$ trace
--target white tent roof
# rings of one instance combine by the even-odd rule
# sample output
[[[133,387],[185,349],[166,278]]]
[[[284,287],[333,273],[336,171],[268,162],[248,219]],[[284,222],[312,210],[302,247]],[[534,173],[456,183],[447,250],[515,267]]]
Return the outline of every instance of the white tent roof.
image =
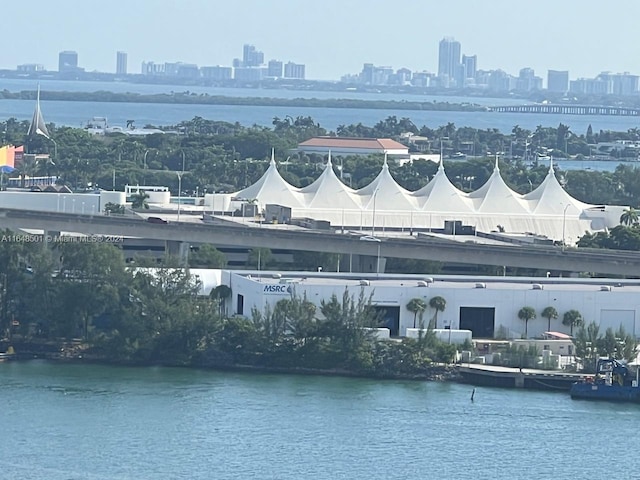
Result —
[[[477,212],[488,213],[515,214],[525,214],[530,212],[527,206],[527,202],[523,201],[522,196],[508,187],[499,173],[498,159],[496,158],[494,170],[492,174],[485,184],[477,190],[468,194],[468,197],[472,200],[474,207]]]
[[[556,178],[553,167],[553,163],[551,160],[549,171],[544,181],[533,191],[523,196],[526,201],[530,203],[530,211],[535,214],[554,215],[561,215],[565,214],[574,216],[586,209],[594,207],[593,205],[582,202],[572,197],[565,191]],[[572,204],[573,208],[567,207]]]
[[[417,204],[411,196],[411,192],[401,187],[390,174],[386,157],[381,171],[375,179],[368,185],[358,190],[357,194],[361,199],[361,203],[364,208],[368,209],[372,208],[375,196],[376,205],[379,210],[410,210],[415,208]]]
[[[304,202],[302,196],[297,188],[285,181],[278,172],[273,152],[272,156],[268,169],[256,183],[238,192],[232,196],[245,199],[257,199],[260,204],[275,204],[293,207],[304,207]]]
[[[435,212],[451,213],[455,212],[470,213],[474,212],[473,207],[466,193],[456,188],[450,181],[446,175],[444,168],[443,162],[441,161],[436,174],[429,183],[412,194],[417,201],[420,210]]]
[[[330,157],[325,169],[318,179],[306,187],[298,188],[288,183],[279,175],[273,155],[268,169],[256,183],[232,196],[248,199],[257,199],[261,205],[272,203],[292,207],[294,216],[306,216],[328,221],[336,225],[385,225],[389,228],[424,228],[441,225],[446,220],[458,220],[488,232],[499,224],[509,232],[534,232],[555,239],[565,238],[572,242],[586,231],[595,231],[618,225],[623,206],[596,207],[573,198],[558,183],[552,168],[541,185],[526,195],[519,194],[508,187],[502,178],[497,163],[492,175],[480,189],[468,194],[456,188],[447,177],[442,162],[432,180],[418,191],[411,192],[401,187],[391,175],[386,161],[377,177],[368,185],[358,190],[353,190],[340,181],[333,170]]]
[[[331,157],[329,153],[327,164],[322,174],[311,184],[298,190],[303,196],[305,205],[309,208],[329,208],[352,209],[361,209],[360,200],[355,191],[344,184],[336,175],[333,169]]]

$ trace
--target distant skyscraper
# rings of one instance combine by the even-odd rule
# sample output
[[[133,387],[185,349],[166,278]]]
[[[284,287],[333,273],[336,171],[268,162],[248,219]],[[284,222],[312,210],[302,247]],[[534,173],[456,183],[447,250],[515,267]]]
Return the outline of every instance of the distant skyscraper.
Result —
[[[267,75],[268,77],[272,77],[281,78],[283,75],[283,63],[282,61],[274,60],[270,60],[268,63]]]
[[[464,55],[462,57],[462,64],[464,68],[464,78],[467,79],[471,78],[475,79],[476,75],[477,67],[477,55],[470,56]]]
[[[547,86],[547,90],[551,92],[564,93],[568,92],[569,88],[569,71],[562,71],[548,70]]]
[[[461,49],[461,44],[450,37],[445,37],[439,44],[439,52],[438,75],[440,78],[443,86],[449,86],[450,82],[456,78],[456,74],[459,72]]]
[[[247,44],[245,44],[243,48],[243,67],[253,67],[260,66],[264,64],[264,56],[263,52],[256,50],[255,46]]]
[[[288,62],[288,63],[284,65],[284,77],[294,79],[305,79],[305,64],[297,64],[292,62]]]
[[[116,70],[116,74],[119,75],[126,75],[127,73],[127,54],[126,52],[118,51],[117,53]]]
[[[73,51],[63,51],[59,53],[59,61],[58,72],[67,72],[76,71],[78,68],[78,56],[77,52]]]

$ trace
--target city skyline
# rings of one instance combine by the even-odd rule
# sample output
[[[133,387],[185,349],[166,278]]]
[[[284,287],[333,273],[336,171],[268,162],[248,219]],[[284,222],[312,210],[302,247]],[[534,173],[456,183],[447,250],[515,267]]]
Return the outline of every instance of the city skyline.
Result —
[[[69,50],[78,52],[78,65],[88,71],[116,72],[116,51],[128,52],[128,73],[139,73],[143,61],[194,63],[201,66],[231,65],[234,58],[242,57],[243,44],[252,44],[265,53],[264,61],[283,59],[306,65],[306,78],[316,80],[337,80],[345,74],[358,72],[364,63],[438,73],[438,43],[445,37],[454,37],[462,46],[462,54],[478,56],[478,69],[501,69],[512,74],[528,66],[544,77],[547,70],[569,70],[571,78],[592,77],[603,71],[639,73],[636,62],[640,48],[633,40],[634,20],[640,12],[640,4],[629,0],[619,1],[616,9],[606,9],[592,0],[582,2],[578,12],[572,5],[544,0],[537,2],[534,9],[502,0],[493,1],[474,10],[471,3],[459,0],[447,3],[398,1],[390,8],[363,8],[371,4],[362,0],[342,2],[327,0],[319,10],[292,0],[265,2],[249,0],[241,5],[201,0],[186,0],[182,2],[139,0],[130,4],[121,0],[114,0],[107,4],[86,4],[77,0],[67,0],[65,8],[40,0],[33,0],[31,7],[30,25],[39,35],[24,35],[24,24],[9,22],[5,31],[9,38],[20,38],[20,49],[4,50],[0,68],[13,69],[20,64],[41,64],[49,71],[56,70],[59,52]],[[4,9],[8,18],[21,18],[22,6],[11,3]]]

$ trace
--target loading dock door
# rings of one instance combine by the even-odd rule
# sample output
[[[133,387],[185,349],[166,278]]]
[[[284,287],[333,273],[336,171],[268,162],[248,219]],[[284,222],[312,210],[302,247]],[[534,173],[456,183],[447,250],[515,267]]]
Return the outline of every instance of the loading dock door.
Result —
[[[493,338],[495,329],[495,308],[479,307],[460,307],[460,329],[471,330],[474,338]]]
[[[379,326],[383,328],[389,328],[391,336],[399,336],[399,326],[400,306],[383,306],[373,305],[374,310],[376,311],[380,319]]]

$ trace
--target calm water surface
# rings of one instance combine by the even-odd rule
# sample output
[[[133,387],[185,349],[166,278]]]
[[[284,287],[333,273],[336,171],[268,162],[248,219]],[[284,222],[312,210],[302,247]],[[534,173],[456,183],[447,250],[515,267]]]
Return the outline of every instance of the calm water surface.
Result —
[[[637,478],[640,459],[634,451],[640,406],[571,401],[567,394],[479,388],[470,402],[471,386],[442,383],[382,381],[316,377],[243,374],[160,368],[121,368],[32,362],[0,364],[0,397],[2,425],[0,440],[0,478],[15,479],[302,479],[408,479],[621,478]]]
[[[338,126],[361,123],[370,127],[389,116],[406,117],[419,127],[425,125],[431,128],[453,123],[458,127],[464,126],[483,129],[495,128],[504,133],[510,133],[515,124],[532,131],[539,125],[546,127],[556,127],[561,123],[568,125],[575,134],[584,134],[590,124],[594,131],[604,130],[623,131],[640,126],[640,120],[636,117],[599,116],[587,115],[573,116],[550,114],[530,114],[475,112],[424,111],[332,108],[200,105],[147,104],[123,103],[42,101],[42,109],[45,121],[67,126],[78,127],[85,125],[92,117],[106,117],[112,126],[124,126],[128,120],[134,119],[137,126],[153,125],[157,126],[172,125],[199,116],[209,120],[236,122],[246,126],[254,124],[271,127],[274,116],[310,116],[328,130],[335,130]],[[476,103],[484,105],[501,105],[530,103],[523,100],[381,93],[296,91],[289,90],[172,86],[168,85],[144,85],[121,82],[92,82],[43,80],[40,87],[44,90],[88,91],[106,90],[117,92],[130,92],[146,94],[188,91],[207,94],[241,97],[307,98],[355,98],[365,100],[391,100],[432,101],[456,103]],[[14,117],[20,120],[30,120],[33,114],[34,102],[29,100],[0,100],[0,119]],[[34,90],[38,83],[32,80],[0,79],[0,88],[11,91]]]

